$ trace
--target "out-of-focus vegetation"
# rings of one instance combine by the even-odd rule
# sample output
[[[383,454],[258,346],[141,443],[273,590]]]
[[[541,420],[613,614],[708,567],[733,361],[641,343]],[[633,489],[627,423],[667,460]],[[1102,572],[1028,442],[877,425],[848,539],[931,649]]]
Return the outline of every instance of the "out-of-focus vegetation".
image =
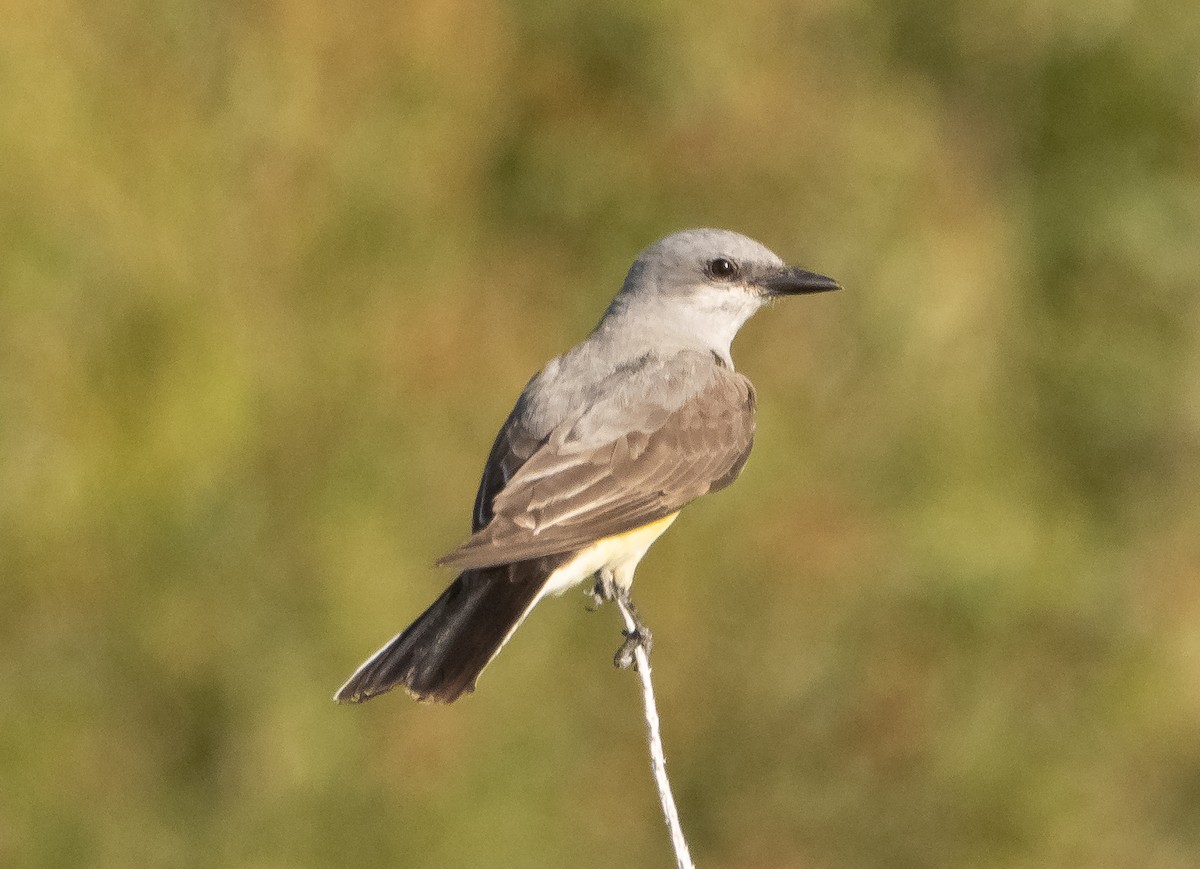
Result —
[[[1200,860],[1200,13],[1192,0],[971,2],[366,3],[13,0],[0,31],[0,865],[17,867],[654,866],[671,860],[645,757],[636,679],[610,667],[620,620],[572,595],[542,605],[468,698],[451,708],[420,707],[399,694],[347,709],[328,698],[355,665],[419,611],[450,578],[430,563],[462,539],[489,440],[530,373],[590,329],[641,246],[677,228],[714,224],[752,234],[791,260],[839,277],[846,292],[777,305],[742,332],[734,357],[760,388],[760,437],[739,484],[690,508],[641,566],[637,598],[652,627],[668,755],[693,849],[702,867],[1195,867]]]

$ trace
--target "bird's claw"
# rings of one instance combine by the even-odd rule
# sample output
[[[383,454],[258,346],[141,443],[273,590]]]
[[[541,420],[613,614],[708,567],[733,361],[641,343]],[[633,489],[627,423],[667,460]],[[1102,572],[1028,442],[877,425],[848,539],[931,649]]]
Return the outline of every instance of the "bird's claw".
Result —
[[[627,669],[636,662],[636,653],[639,647],[648,655],[651,651],[653,639],[650,630],[639,620],[634,630],[622,632],[626,639],[614,655],[614,666],[620,669]]]
[[[652,635],[649,629],[641,619],[630,597],[629,589],[622,585],[618,585],[611,570],[603,569],[597,572],[594,585],[590,593],[593,605],[589,608],[593,611],[605,602],[616,601],[623,611],[628,613],[633,622],[633,629],[621,631],[625,639],[614,655],[614,665],[619,669],[627,669],[636,663],[636,651],[640,648],[648,655],[652,646]]]
[[[588,609],[595,612],[602,604],[616,599],[619,593],[612,572],[608,570],[602,570],[597,572],[594,586],[589,594],[592,599],[592,604]]]
[[[641,648],[648,657],[651,650],[653,640],[651,631],[642,620],[636,607],[632,602],[628,587],[614,587],[614,592],[619,604],[633,623],[633,629],[622,631],[625,640],[614,656],[614,665],[620,669],[626,669],[635,663],[637,650]]]

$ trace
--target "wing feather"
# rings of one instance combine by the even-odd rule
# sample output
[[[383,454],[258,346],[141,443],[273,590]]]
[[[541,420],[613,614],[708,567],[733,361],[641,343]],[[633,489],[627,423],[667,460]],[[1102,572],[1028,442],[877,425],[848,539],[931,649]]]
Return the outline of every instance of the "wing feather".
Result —
[[[668,516],[696,497],[724,487],[735,479],[751,450],[754,431],[754,395],[752,386],[740,374],[719,367],[707,385],[668,413],[652,396],[636,403],[618,402],[609,412],[612,418],[592,419],[594,426],[605,431],[625,431],[620,436],[594,444],[581,434],[581,417],[572,418],[543,438],[535,438],[523,430],[517,410],[498,436],[485,471],[476,505],[474,535],[438,562],[461,569],[482,568],[572,551],[603,537],[623,533]]]

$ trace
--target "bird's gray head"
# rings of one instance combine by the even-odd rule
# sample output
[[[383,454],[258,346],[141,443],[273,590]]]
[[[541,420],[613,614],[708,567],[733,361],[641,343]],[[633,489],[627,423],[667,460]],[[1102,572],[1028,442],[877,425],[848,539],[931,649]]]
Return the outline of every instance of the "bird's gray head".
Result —
[[[738,330],[760,307],[779,296],[821,292],[840,288],[833,279],[785,264],[781,258],[761,244],[745,236],[727,230],[694,228],[665,237],[646,248],[632,265],[621,290],[608,309],[598,328],[643,335],[655,344],[695,347],[719,353],[730,365],[729,347]]]

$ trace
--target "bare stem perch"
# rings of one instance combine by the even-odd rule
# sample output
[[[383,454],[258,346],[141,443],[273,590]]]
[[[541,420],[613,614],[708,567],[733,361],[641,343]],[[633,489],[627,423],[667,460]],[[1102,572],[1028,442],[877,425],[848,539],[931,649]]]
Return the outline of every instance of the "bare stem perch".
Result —
[[[651,677],[649,658],[645,645],[639,642],[633,648],[636,667],[642,682],[645,716],[648,727],[648,737],[652,768],[666,822],[669,829],[678,869],[694,869],[675,804],[666,770],[666,763],[660,728],[660,722]],[[626,626],[627,635],[633,636],[640,632],[640,624],[633,613],[627,592],[615,594],[615,600]]]

